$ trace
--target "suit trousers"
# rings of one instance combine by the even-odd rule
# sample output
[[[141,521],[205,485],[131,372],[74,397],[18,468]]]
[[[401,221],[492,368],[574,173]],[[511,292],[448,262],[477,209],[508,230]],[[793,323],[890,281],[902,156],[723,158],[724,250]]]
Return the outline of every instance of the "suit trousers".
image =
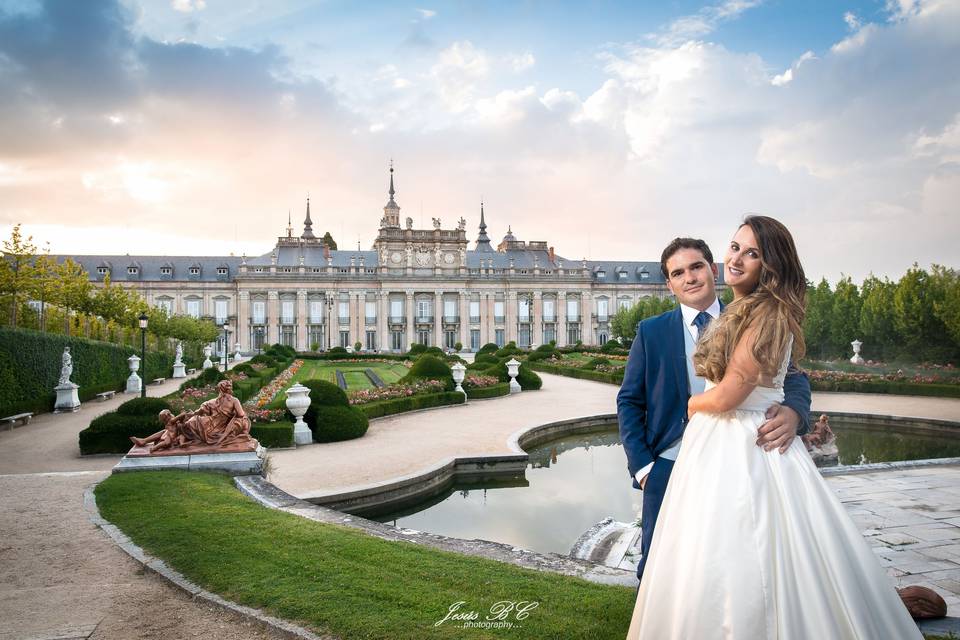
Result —
[[[647,559],[653,537],[657,519],[674,464],[674,460],[658,457],[655,461],[644,484],[641,527],[642,531],[641,548],[642,556],[637,569],[638,579],[642,579],[643,572]]]

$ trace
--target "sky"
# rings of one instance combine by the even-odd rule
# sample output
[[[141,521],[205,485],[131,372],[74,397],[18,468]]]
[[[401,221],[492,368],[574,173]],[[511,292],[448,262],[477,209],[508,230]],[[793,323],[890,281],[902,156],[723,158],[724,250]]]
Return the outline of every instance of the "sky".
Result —
[[[510,227],[520,240],[545,240],[567,259],[656,260],[674,236],[704,237],[719,259],[745,213],[774,215],[792,229],[808,278],[875,275],[897,278],[913,263],[960,266],[960,0],[763,0],[590,2],[528,1],[367,2],[284,0],[0,0],[0,234],[19,222],[36,243],[60,254],[258,255],[269,252],[291,218],[298,234],[309,194],[315,230],[330,232],[342,248],[371,248],[387,197],[388,165],[393,160],[400,213],[425,229],[436,216],[450,229],[464,216],[470,241],[475,240],[482,199],[490,237],[498,241]]]

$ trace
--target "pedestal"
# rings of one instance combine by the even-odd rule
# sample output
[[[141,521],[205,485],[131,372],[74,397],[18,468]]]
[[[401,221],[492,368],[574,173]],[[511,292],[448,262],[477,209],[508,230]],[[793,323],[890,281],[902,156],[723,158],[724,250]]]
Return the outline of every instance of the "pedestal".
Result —
[[[78,397],[78,385],[68,382],[55,387],[57,396],[54,413],[74,412],[79,410],[81,404]]]
[[[203,369],[208,369],[213,367],[213,364],[209,356],[203,361],[202,366]]]
[[[208,453],[189,453],[169,455],[136,455],[132,449],[113,469],[113,473],[150,470],[177,469],[196,471],[220,471],[235,475],[247,475],[262,474],[263,470],[264,448],[257,443],[255,451]]]
[[[183,363],[173,364],[173,371],[172,378],[186,378],[185,367]]]
[[[511,378],[509,388],[510,394],[517,393],[523,391],[521,387],[515,378]]]
[[[302,418],[301,416],[294,425],[294,441],[296,446],[312,444],[313,440],[312,432]]]
[[[142,381],[140,377],[135,373],[131,373],[127,380],[126,386],[125,393],[133,393],[140,394],[142,386]]]

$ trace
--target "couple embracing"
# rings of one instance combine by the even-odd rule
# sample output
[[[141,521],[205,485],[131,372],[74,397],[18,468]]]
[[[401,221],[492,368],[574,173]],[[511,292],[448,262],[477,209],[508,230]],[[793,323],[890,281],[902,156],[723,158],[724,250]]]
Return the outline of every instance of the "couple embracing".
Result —
[[[643,489],[640,583],[628,638],[662,639],[923,639],[919,631],[863,537],[817,470],[797,435],[809,429],[810,389],[808,379],[791,364],[805,352],[802,327],[806,281],[791,234],[780,222],[766,216],[747,216],[729,244],[724,261],[724,279],[735,297],[724,309],[716,298],[715,281],[718,274],[709,247],[702,241],[679,237],[664,250],[660,266],[679,305],[674,310],[639,323],[617,402],[620,431],[634,488]]]

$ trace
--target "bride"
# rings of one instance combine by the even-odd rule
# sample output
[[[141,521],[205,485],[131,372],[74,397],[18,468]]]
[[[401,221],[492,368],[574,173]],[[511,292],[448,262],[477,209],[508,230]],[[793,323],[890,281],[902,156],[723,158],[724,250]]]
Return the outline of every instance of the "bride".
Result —
[[[725,281],[734,291],[734,300],[702,338],[693,359],[698,373],[708,380],[705,393],[690,397],[688,411],[691,416],[663,503],[627,638],[704,640],[712,638],[801,640],[814,639],[923,639],[891,583],[858,530],[815,467],[798,437],[784,454],[756,447],[756,434],[768,406],[783,399],[782,383],[791,354],[798,360],[804,353],[802,326],[806,281],[791,235],[780,222],[765,216],[748,216],[731,241],[725,260]]]

